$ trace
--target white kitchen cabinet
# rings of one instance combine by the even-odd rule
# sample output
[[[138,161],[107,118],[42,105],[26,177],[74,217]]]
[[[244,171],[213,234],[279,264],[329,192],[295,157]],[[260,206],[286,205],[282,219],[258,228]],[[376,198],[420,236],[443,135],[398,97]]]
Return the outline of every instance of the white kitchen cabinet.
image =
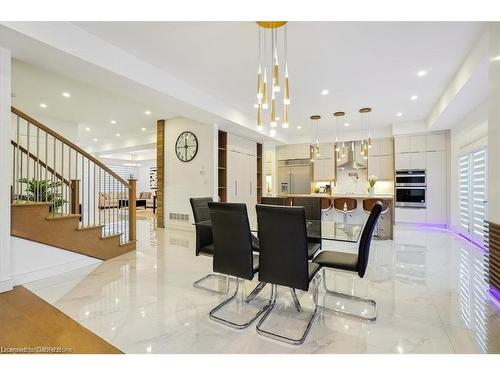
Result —
[[[257,183],[256,142],[248,140],[244,138],[228,134],[227,171],[227,202],[246,203],[249,215],[253,215],[255,210],[255,206],[257,202]]]
[[[426,153],[427,169],[426,173],[427,183],[427,194],[426,198],[427,204],[427,223],[431,224],[446,225],[447,221],[447,198],[446,194],[447,188],[447,158],[446,151],[432,151]]]
[[[409,154],[409,169],[426,169],[426,152],[422,151],[424,152],[413,152]]]
[[[380,180],[394,180],[394,174],[393,155],[381,155],[379,156],[373,156],[369,157],[368,166],[368,176],[375,175]]]
[[[430,134],[426,136],[426,151],[445,151],[447,147],[446,146],[446,135],[444,134]]]
[[[410,152],[414,153],[415,152],[425,152],[426,150],[426,136],[424,135],[416,135],[410,137]]]
[[[395,207],[395,221],[398,223],[426,223],[427,217],[427,209],[423,208],[415,208],[399,207]]]
[[[334,175],[334,160],[331,158],[326,159],[320,158],[322,159],[315,159],[314,164],[313,162],[314,181],[329,181],[333,179]]]
[[[277,160],[298,159],[305,159],[310,157],[310,144],[294,144],[290,145],[276,146]]]
[[[410,169],[410,154],[408,153],[396,153],[394,158],[395,160],[395,169],[397,170],[401,170]]]
[[[408,136],[402,136],[395,138],[394,143],[395,152],[396,154],[401,153],[405,153],[410,152],[410,137]]]

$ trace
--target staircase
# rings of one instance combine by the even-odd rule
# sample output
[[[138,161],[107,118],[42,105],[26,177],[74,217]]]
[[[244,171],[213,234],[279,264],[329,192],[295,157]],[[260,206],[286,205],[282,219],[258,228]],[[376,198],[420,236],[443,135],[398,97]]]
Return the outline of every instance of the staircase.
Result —
[[[135,211],[136,193],[136,181],[132,179],[126,181],[85,151],[46,126],[12,106],[12,167],[11,196],[11,235],[104,260],[112,258],[135,249],[136,245],[136,215]]]

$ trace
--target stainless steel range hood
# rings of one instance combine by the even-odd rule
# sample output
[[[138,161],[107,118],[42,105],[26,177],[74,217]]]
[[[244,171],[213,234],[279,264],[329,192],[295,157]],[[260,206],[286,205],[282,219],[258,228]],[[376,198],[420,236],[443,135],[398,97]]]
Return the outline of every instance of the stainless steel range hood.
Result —
[[[337,166],[338,169],[345,170],[350,170],[367,169],[366,165],[357,160],[355,151],[357,146],[358,148],[360,145],[360,141],[358,146],[355,141],[351,142],[347,142],[346,146],[347,150],[347,160]]]

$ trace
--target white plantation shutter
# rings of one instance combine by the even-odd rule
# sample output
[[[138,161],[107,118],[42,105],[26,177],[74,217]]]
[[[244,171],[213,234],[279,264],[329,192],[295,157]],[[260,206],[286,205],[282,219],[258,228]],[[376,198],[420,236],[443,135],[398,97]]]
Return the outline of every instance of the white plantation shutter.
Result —
[[[459,203],[459,223],[461,231],[471,239],[479,243],[483,243],[484,229],[484,223],[487,213],[487,167],[486,148],[482,148],[460,157],[458,163],[459,171]]]
[[[459,158],[459,222],[460,228],[464,233],[469,234],[470,224],[470,216],[469,187],[470,162],[470,158],[468,154]]]
[[[486,191],[487,186],[486,177],[487,172],[486,168],[486,148],[479,149],[481,150],[476,151],[471,154],[471,173],[470,177],[471,181],[470,185],[471,187],[471,198],[472,204],[471,208],[472,230],[472,236],[474,240],[482,243],[484,232],[483,230],[484,226],[484,221],[486,218],[486,203],[487,198]]]

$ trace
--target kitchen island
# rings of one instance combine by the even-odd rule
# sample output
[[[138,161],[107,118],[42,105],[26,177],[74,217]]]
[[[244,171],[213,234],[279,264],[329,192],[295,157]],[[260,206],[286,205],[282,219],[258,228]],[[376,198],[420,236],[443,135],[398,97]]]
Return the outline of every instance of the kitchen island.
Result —
[[[331,220],[333,221],[342,222],[344,217],[342,212],[338,212],[333,206],[334,199],[339,198],[352,198],[357,200],[357,207],[354,212],[347,214],[347,223],[364,224],[368,218],[368,214],[363,211],[363,199],[378,199],[388,201],[390,202],[387,212],[381,215],[378,225],[378,229],[379,239],[393,239],[394,207],[394,196],[386,194],[353,194],[349,193],[343,194],[334,192],[333,194],[316,193],[306,194],[278,195],[278,197],[284,197],[288,198],[288,204],[292,204],[294,197],[316,197],[321,199],[321,206],[323,211],[322,216],[322,220]]]

